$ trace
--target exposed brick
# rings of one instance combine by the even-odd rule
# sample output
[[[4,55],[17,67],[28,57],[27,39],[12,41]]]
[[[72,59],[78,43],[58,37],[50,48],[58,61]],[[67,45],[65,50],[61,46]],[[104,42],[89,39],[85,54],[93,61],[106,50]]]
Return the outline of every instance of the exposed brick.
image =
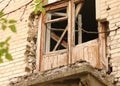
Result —
[[[120,77],[120,65],[119,67],[120,63],[120,29],[116,30],[118,31],[114,31],[110,32],[109,36],[108,34],[109,40],[107,40],[107,45],[109,50],[108,51],[108,55],[110,55],[109,57],[111,58],[110,63],[112,67],[112,71],[111,76],[112,74],[115,78],[114,82],[115,81],[118,82],[115,86],[120,86],[120,82],[117,81],[120,81],[119,79]],[[120,1],[118,0],[101,0],[101,4],[100,2],[101,8],[101,13],[100,11],[101,15],[101,19],[106,18],[109,23],[109,30],[114,30],[118,27],[120,26]],[[105,8],[107,7],[111,8],[105,12]],[[109,13],[108,14],[108,15],[105,14]]]
[[[8,82],[9,83],[8,79],[22,75],[28,74],[25,71],[26,64],[25,59],[25,55],[24,55],[26,50],[26,46],[28,42],[27,41],[27,37],[29,36],[27,33],[29,29],[28,24],[28,19],[33,10],[29,5],[26,10],[24,15],[21,17],[22,13],[24,10],[24,8],[23,8],[19,10],[14,13],[10,14],[8,17],[8,19],[14,18],[18,21],[16,27],[17,25],[17,32],[16,34],[12,33],[9,29],[5,31],[1,31],[0,29],[0,41],[2,41],[7,37],[10,35],[12,35],[12,40],[10,40],[10,51],[14,58],[14,60],[9,62],[10,61],[5,60],[5,62],[1,64],[0,65],[0,86],[7,86]],[[112,66],[113,69],[111,75],[114,75],[116,81],[119,81],[115,86],[120,86],[120,67],[119,68],[120,62],[120,30],[118,29],[117,31],[113,31],[107,36],[111,39],[107,41],[107,47],[109,47],[109,50],[106,51],[108,51],[107,54],[109,54],[111,59],[110,62]],[[115,30],[117,27],[114,25],[120,26],[120,1],[118,0],[100,0],[100,19],[106,19],[109,23],[109,30]],[[12,0],[12,1],[5,11],[5,12],[9,12],[14,9],[17,8],[30,1],[31,0]],[[2,8],[7,4],[8,0],[4,0],[1,4],[0,2],[0,8]],[[32,46],[32,43],[29,45]],[[109,7],[110,9],[107,8]],[[29,54],[28,52],[27,55]],[[31,60],[30,58],[29,60]],[[20,20],[21,19],[21,22]]]

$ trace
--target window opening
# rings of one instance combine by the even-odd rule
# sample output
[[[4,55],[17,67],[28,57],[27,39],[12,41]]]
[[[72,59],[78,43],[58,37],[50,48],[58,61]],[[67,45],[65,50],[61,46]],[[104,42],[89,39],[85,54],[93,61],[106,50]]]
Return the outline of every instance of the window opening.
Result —
[[[98,34],[93,34],[87,33],[83,31],[80,31],[83,29],[87,31],[98,32],[98,24],[96,20],[96,16],[95,5],[95,0],[85,0],[84,3],[84,4],[79,14],[77,22],[79,24],[76,24],[76,30],[79,30],[75,32],[75,44],[77,44],[81,42],[81,43],[85,42],[98,38]]]
[[[67,17],[67,8],[62,8],[52,11],[47,12],[46,27],[46,52],[49,52],[57,50],[67,49],[67,47],[68,41],[67,43],[68,37],[68,33],[66,32],[61,42],[59,44],[58,42],[61,37],[61,36],[63,33],[67,25],[68,20]],[[75,35],[75,45],[82,43],[98,38],[98,34],[93,34],[87,33],[82,30],[83,29],[87,31],[98,32],[98,24],[96,20],[95,2],[95,0],[86,0],[84,3],[84,4],[75,21],[76,23],[75,24],[74,37]],[[76,4],[76,8],[77,6],[79,4]],[[60,45],[57,45],[58,44]]]
[[[64,8],[54,11],[52,11],[47,13],[47,21],[51,23],[47,23],[46,26],[46,32],[47,30],[46,35],[46,44],[47,42],[46,47],[46,49],[49,53],[49,51],[53,51],[57,50],[66,49],[67,47],[67,31],[65,34],[62,40],[58,46],[56,48],[57,43],[65,29],[67,25],[67,17],[66,8]],[[47,44],[50,46],[49,48],[47,45]],[[50,49],[47,49],[48,48]]]

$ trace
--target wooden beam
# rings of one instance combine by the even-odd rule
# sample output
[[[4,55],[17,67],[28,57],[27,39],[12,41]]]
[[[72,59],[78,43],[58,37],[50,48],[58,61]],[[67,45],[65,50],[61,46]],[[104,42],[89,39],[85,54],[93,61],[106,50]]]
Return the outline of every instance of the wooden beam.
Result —
[[[45,48],[46,46],[46,52],[50,52],[50,37],[51,31],[48,29],[46,29],[46,43],[45,41],[46,45]],[[47,19],[48,21],[51,20],[51,14],[47,13]],[[51,28],[51,23],[49,23],[45,26],[48,26],[45,28]]]
[[[56,45],[54,49],[52,50],[55,51],[61,42],[64,36],[67,31],[68,27],[68,25],[67,25],[59,40]],[[81,9],[83,5],[83,3],[79,3],[76,8],[76,9],[75,13],[76,12],[75,14],[76,16],[75,15],[76,19],[78,15],[80,10],[81,10]]]
[[[48,24],[49,23],[53,23],[65,20],[67,20],[68,17],[60,17],[62,18],[53,19],[45,22]]]
[[[68,1],[70,0],[58,0],[58,1],[53,3],[47,4],[44,6],[45,10],[48,11],[53,11],[58,9],[67,7],[68,5]],[[71,0],[75,3],[81,3],[85,0]]]
[[[100,57],[99,55],[100,60],[101,68],[106,70],[107,72],[108,68],[108,60],[106,55],[107,53],[106,49],[107,51],[106,46],[106,33],[100,33],[99,36],[99,51]],[[106,32],[107,28],[106,29],[106,24],[104,22],[100,22],[99,20],[98,25],[98,31],[101,32]]]
[[[76,17],[76,19],[83,5],[83,2],[82,2],[77,5],[75,13]]]
[[[79,23],[78,28],[78,32],[79,30],[78,35],[78,44],[82,43],[82,15],[79,14],[78,17],[78,25]]]
[[[40,69],[39,69],[40,71],[42,67],[42,63],[43,59],[42,61],[45,49],[45,24],[46,18],[46,14],[42,14],[42,23],[41,28],[38,29],[41,29],[41,34],[40,47],[40,59],[39,63],[40,61],[39,65]]]
[[[48,30],[57,31],[64,31],[65,29],[56,28],[52,28]],[[75,30],[75,32],[79,32],[79,30]]]
[[[64,36],[67,31],[68,26],[67,26],[61,36],[53,50],[54,51],[55,51],[61,42]]]
[[[56,41],[57,41],[61,38],[52,32],[51,35],[52,38]],[[68,45],[66,41],[62,40],[61,43],[62,46],[66,48],[67,48],[67,44]]]
[[[66,13],[58,12],[51,12],[50,14],[54,16],[66,16],[67,14]]]
[[[75,44],[75,38],[74,40],[75,34],[75,30],[74,32],[75,28],[75,5],[73,1],[71,0],[69,2],[68,8],[67,11],[68,9],[67,15],[68,13],[68,63],[72,63],[72,51]]]
[[[39,72],[41,64],[40,61],[41,63],[40,54],[40,49],[41,45],[40,47],[41,43],[40,41],[41,39],[41,33],[42,21],[42,15],[40,14],[38,21],[38,26],[39,24],[38,29],[38,34],[37,39],[37,43],[36,56],[36,68],[37,72]]]
[[[64,31],[64,29],[56,28],[52,28],[49,30],[56,31]]]

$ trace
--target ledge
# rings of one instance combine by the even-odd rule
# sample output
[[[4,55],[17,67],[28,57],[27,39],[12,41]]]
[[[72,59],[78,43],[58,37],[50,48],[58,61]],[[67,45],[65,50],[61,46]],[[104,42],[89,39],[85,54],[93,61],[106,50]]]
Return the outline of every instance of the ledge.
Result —
[[[76,77],[80,76],[78,77],[83,77],[81,76],[89,74],[91,75],[98,80],[100,80],[98,81],[106,86],[113,86],[109,76],[101,72],[89,65],[90,64],[84,61],[78,61],[80,62],[76,62],[76,63],[64,66],[63,66],[49,70],[40,72],[41,73],[33,73],[29,75],[17,77],[18,78],[14,78],[9,81],[11,81],[10,86],[33,86],[39,84],[39,85],[41,84],[48,83],[65,79],[72,77],[72,76]]]

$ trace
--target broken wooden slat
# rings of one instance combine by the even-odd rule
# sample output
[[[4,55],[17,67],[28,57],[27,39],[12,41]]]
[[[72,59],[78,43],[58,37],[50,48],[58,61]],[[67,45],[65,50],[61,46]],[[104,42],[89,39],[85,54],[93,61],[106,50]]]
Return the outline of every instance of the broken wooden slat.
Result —
[[[62,34],[55,47],[54,47],[53,51],[55,51],[61,42],[64,36],[67,31],[68,26],[67,28],[66,26],[66,28]]]
[[[59,38],[56,34],[55,35],[52,31],[51,36],[55,41],[58,41],[60,37]],[[62,39],[61,45],[66,48],[67,48],[67,42],[63,40]]]
[[[45,22],[48,24],[49,23],[53,23],[65,20],[67,20],[68,17],[66,16],[67,17],[63,17],[55,19],[53,19]]]
[[[78,4],[76,8],[76,12],[75,10],[76,14],[75,12],[76,16],[77,17],[79,13],[81,8],[82,8],[83,4],[83,2],[82,2]]]
[[[67,32],[68,26],[66,26],[66,27],[60,38],[55,47],[53,50],[54,51],[55,51],[61,42],[66,32]],[[75,17],[77,18],[78,15],[80,10],[81,10],[81,9],[83,5],[83,3],[81,3],[77,5],[76,9],[75,13],[76,12],[75,14],[77,15]]]

